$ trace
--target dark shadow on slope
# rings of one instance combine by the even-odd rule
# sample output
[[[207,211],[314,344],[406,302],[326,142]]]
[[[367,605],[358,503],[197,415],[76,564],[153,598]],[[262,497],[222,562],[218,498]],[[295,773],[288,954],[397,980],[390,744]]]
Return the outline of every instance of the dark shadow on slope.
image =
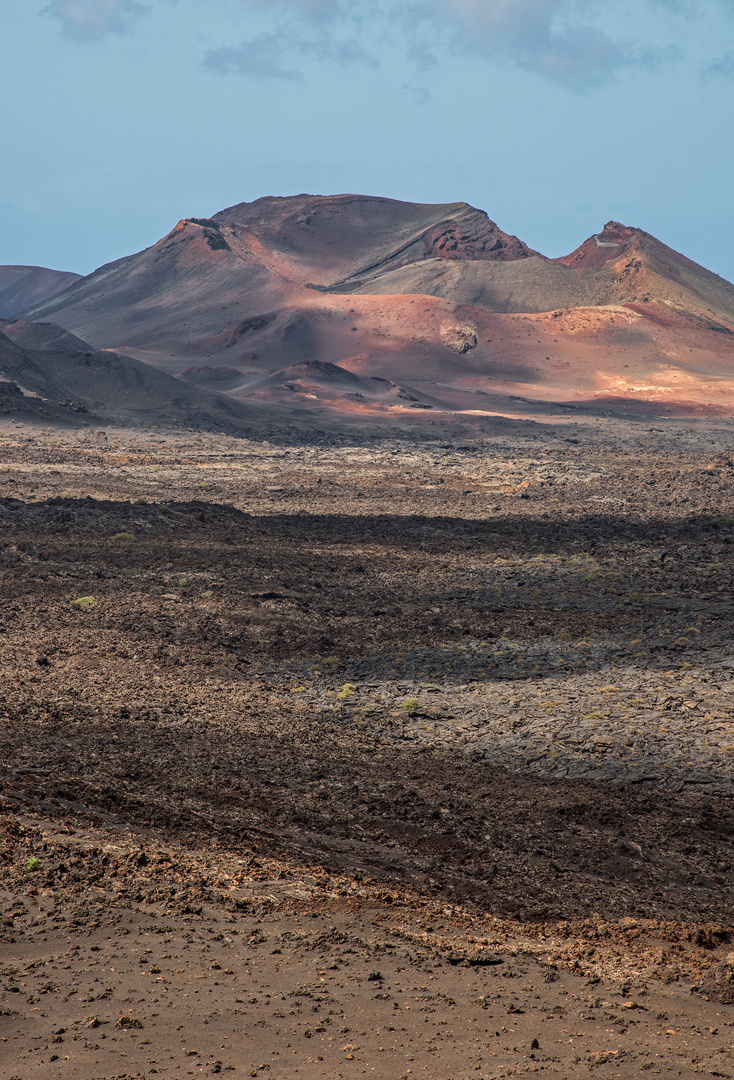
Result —
[[[34,505],[0,499],[0,528],[21,554],[5,553],[7,597],[18,600],[35,588],[57,603],[68,593],[67,568],[73,563],[76,577],[93,582],[118,627],[140,639],[164,636],[173,642],[234,654],[243,664],[295,664],[315,655],[334,655],[359,672],[370,654],[381,654],[396,677],[411,676],[430,661],[434,678],[463,682],[469,677],[527,678],[546,668],[586,669],[610,663],[607,646],[591,654],[577,641],[592,638],[630,658],[644,651],[647,663],[702,650],[718,640],[734,612],[731,596],[732,562],[720,551],[734,536],[733,526],[705,514],[682,520],[637,521],[599,514],[561,523],[509,516],[486,522],[456,518],[326,515],[251,516],[226,505],[193,502],[143,507],[128,503],[56,499]],[[148,603],[120,603],[123,595],[165,596],[171,573],[190,581],[177,589],[185,604],[174,612],[151,611]],[[202,608],[196,575],[211,575],[215,567],[216,609]],[[460,655],[450,649],[426,660],[425,650],[476,642],[491,646],[491,651]],[[526,643],[527,655],[521,662],[501,644],[507,639]],[[129,531],[135,543],[116,545],[109,537]],[[142,572],[140,585],[124,575],[132,569]],[[468,558],[466,567],[455,568],[456,553]],[[377,671],[381,666],[372,658],[364,664]]]
[[[92,722],[81,705],[77,717],[61,720],[50,715],[25,717],[22,725],[0,721],[0,758],[15,765],[4,768],[4,800],[54,816],[74,812],[119,828],[140,828],[191,844],[207,845],[214,839],[248,852],[291,852],[311,863],[348,867],[375,878],[415,885],[421,892],[472,901],[483,909],[527,919],[568,919],[602,911],[607,917],[637,916],[719,923],[734,899],[733,813],[730,800],[564,780],[538,780],[465,755],[441,760],[398,744],[387,731],[365,731],[341,718],[313,723],[291,717],[285,725],[266,713],[258,730],[233,720],[226,726],[170,715],[155,720],[96,714]]]

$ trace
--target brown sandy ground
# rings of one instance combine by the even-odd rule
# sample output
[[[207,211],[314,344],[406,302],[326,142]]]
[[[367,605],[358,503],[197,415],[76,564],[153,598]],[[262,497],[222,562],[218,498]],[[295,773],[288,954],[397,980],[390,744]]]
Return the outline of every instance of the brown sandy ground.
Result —
[[[3,815],[2,1076],[96,1078],[202,1074],[233,1068],[235,1075],[402,1076],[590,1075],[734,1075],[728,1033],[733,987],[731,539],[734,535],[732,433],[724,425],[566,428],[544,439],[451,446],[282,447],[163,432],[55,433],[5,424],[0,452],[2,809]]]
[[[5,799],[4,938],[0,1059],[5,1077],[82,1080],[98,1077],[208,1076],[231,1071],[234,1076],[432,1078],[543,1075],[561,1077],[654,1075],[728,1076],[733,1066],[732,1008],[713,1000],[724,987],[715,957],[720,941],[698,929],[698,945],[677,924],[629,919],[523,925],[380,883],[364,875],[343,875],[297,859],[273,859],[244,848],[168,844],[148,833],[100,827],[79,816],[53,820],[13,812]],[[678,971],[661,978],[660,962],[674,956]],[[31,854],[43,861],[42,870],[23,871]]]

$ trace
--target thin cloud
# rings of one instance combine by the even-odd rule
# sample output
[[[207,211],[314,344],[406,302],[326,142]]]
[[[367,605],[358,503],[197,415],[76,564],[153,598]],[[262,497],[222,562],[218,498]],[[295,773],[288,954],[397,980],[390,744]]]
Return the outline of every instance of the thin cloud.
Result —
[[[436,65],[438,54],[448,51],[476,56],[490,63],[515,65],[573,90],[586,91],[613,80],[622,70],[649,69],[671,60],[671,52],[611,37],[592,22],[595,11],[623,7],[619,0],[598,0],[590,5],[579,0],[360,0],[243,0],[244,9],[270,11],[285,31],[244,41],[240,45],[211,51],[205,59],[206,67],[224,72],[276,77],[292,77],[295,54],[311,55],[325,62],[370,62],[398,38],[405,47],[407,62],[420,71]],[[689,0],[642,0],[647,4],[679,8]],[[357,42],[375,40],[371,51]],[[256,54],[261,45],[265,51],[262,58]]]
[[[235,74],[255,77],[288,80],[298,79],[302,77],[297,68],[285,66],[285,44],[281,34],[263,34],[235,45],[209,50],[204,57],[204,66],[210,70],[223,74]]]
[[[734,80],[734,52],[729,52],[719,57],[715,60],[708,64],[704,70],[704,75],[708,77],[722,77]]]
[[[262,34],[234,45],[208,50],[204,57],[204,66],[210,70],[225,74],[237,74],[254,77],[290,80],[303,78],[297,64],[299,58],[312,58],[321,63],[330,63],[341,66],[359,63],[376,68],[378,61],[353,38],[343,38],[323,28],[319,33],[307,35],[285,30]]]
[[[585,92],[610,82],[624,71],[651,70],[675,59],[675,51],[603,30],[600,19],[612,13],[620,27],[630,26],[629,0],[340,0],[238,0],[244,16],[256,14],[259,33],[205,53],[204,67],[222,74],[288,80],[299,79],[304,58],[330,65],[363,64],[377,66],[381,57],[401,49],[406,63],[415,73],[435,67],[441,54],[471,55],[491,65],[513,65],[574,91]],[[139,0],[51,0],[44,12],[58,20],[65,38],[89,42],[128,31],[149,6]],[[678,22],[694,13],[694,0],[638,0],[641,9]],[[727,56],[712,61],[708,75],[729,76]],[[707,0],[706,6],[734,12],[734,0]]]
[[[640,51],[634,45],[614,39],[595,26],[576,22],[572,3],[567,0],[440,0],[440,5],[455,21],[455,48],[492,60],[515,65],[572,90],[586,91],[607,83],[621,71],[640,63]]]
[[[629,48],[591,27],[583,27],[560,34],[553,34],[533,48],[517,55],[515,62],[549,80],[576,90],[588,90],[601,86],[624,69],[635,66],[635,61]]]
[[[129,32],[135,20],[149,9],[135,0],[51,0],[50,4],[43,10],[44,14],[59,20],[63,36],[73,41],[92,41],[99,40],[110,34],[123,34]]]
[[[453,31],[452,46],[454,50],[476,55],[492,63],[510,64],[534,73],[546,80],[576,91],[591,90],[611,81],[624,70],[651,70],[673,60],[678,55],[674,49],[652,47],[636,41],[612,37],[588,19],[604,9],[623,8],[619,0],[598,0],[591,4],[575,0],[416,0],[413,11],[432,23],[434,31],[442,26]],[[646,0],[654,4],[678,4],[679,0]]]
[[[533,43],[541,44],[550,37],[553,20],[569,5],[567,0],[437,0],[436,8],[457,16],[470,29],[486,38],[501,38],[524,45]]]

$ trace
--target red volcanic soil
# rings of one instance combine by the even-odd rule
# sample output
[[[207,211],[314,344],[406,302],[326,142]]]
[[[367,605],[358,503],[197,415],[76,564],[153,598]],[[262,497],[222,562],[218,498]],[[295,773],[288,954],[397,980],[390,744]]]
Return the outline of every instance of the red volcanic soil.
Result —
[[[535,405],[561,402],[597,411],[606,405],[625,412],[733,413],[734,287],[638,229],[612,222],[568,256],[551,261],[500,230],[485,214],[463,203],[432,206],[350,195],[323,197],[301,195],[240,204],[206,219],[185,219],[153,247],[95,271],[66,294],[33,309],[28,318],[51,320],[99,348],[119,350],[195,384],[297,411],[323,406],[338,420],[339,413],[399,419],[400,410],[418,407],[451,413],[518,412],[518,396]],[[408,395],[389,403],[380,378]],[[358,384],[316,365],[333,365],[363,380]]]
[[[556,262],[576,269],[585,270],[602,268],[633,250],[635,242],[639,234],[637,230],[625,226],[617,222],[611,221],[606,224],[602,233],[591,236],[582,245],[569,255],[558,258]]]
[[[627,412],[671,412],[693,415],[702,413],[731,415],[734,408],[734,333],[714,332],[692,316],[660,306],[639,308],[634,304],[576,310],[507,318],[501,343],[506,358],[535,368],[534,373],[515,381],[514,390],[536,400],[569,402],[581,407],[606,405]],[[533,350],[537,363],[527,364]]]

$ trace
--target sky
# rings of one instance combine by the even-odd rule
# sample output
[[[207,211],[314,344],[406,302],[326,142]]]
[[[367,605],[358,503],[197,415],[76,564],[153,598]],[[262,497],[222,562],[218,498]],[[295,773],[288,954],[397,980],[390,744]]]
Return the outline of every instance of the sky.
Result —
[[[3,147],[0,175],[0,264],[40,265],[83,273],[154,243],[184,217],[206,217],[227,206],[269,195],[359,193],[420,202],[468,202],[551,258],[571,251],[612,218],[642,229],[730,280],[734,280],[734,0],[49,0],[2,0],[3,62],[0,71]]]

